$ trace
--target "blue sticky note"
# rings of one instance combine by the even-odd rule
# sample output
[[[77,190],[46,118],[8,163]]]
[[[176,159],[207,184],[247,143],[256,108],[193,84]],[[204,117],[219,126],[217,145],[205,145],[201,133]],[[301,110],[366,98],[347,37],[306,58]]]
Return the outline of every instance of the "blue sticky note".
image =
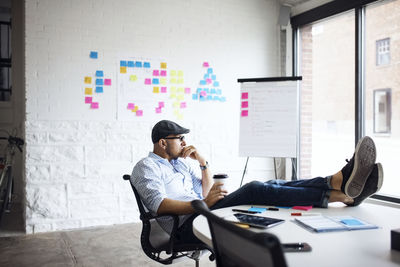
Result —
[[[103,79],[96,79],[96,85],[103,85]]]
[[[192,94],[192,99],[194,100],[198,100],[198,94]]]
[[[222,102],[226,102],[226,97],[221,97],[220,100]]]
[[[146,68],[150,68],[150,63],[148,62],[144,62],[143,67]]]
[[[216,75],[212,75],[211,78],[212,80],[216,80]]]
[[[204,88],[203,91],[205,91],[208,95],[209,91],[209,88]]]
[[[95,90],[96,93],[103,93],[103,87],[99,86],[97,86]]]
[[[216,101],[220,101],[220,98],[217,96],[213,96],[213,100]]]
[[[103,71],[98,70],[97,72],[96,70],[96,77],[103,77]]]
[[[212,88],[210,93],[212,94],[216,94],[216,89],[214,88]]]
[[[135,62],[135,67],[142,67],[142,62],[138,61]]]
[[[204,80],[207,80],[205,79],[209,78],[209,74],[205,74],[204,76]]]
[[[201,80],[200,83],[200,85],[206,85],[206,80]]]
[[[212,74],[213,73],[213,69],[212,68],[208,68],[207,72],[208,74]]]
[[[217,89],[216,92],[219,96],[220,95],[222,94],[222,90],[221,89]]]
[[[159,79],[157,78],[153,78],[152,80],[152,84],[159,84]]]
[[[127,64],[128,62],[128,67],[135,67],[134,61],[128,61]]]
[[[97,59],[98,57],[98,52],[92,51],[90,53],[90,58]]]
[[[363,223],[356,219],[345,219],[341,220],[342,223],[346,225],[351,226],[364,225]]]
[[[127,65],[127,61],[122,61],[121,59],[120,64],[121,67],[126,67]]]
[[[250,211],[251,211],[260,213],[266,211],[266,208],[256,207],[252,207],[247,210]]]
[[[219,82],[215,81],[214,80],[213,86],[218,87],[219,86]]]
[[[203,88],[197,88],[197,91],[196,91],[199,95],[201,93],[202,89]]]
[[[212,96],[210,95],[208,95],[207,98],[207,100],[212,100]]]
[[[200,101],[206,101],[206,97],[200,95]]]

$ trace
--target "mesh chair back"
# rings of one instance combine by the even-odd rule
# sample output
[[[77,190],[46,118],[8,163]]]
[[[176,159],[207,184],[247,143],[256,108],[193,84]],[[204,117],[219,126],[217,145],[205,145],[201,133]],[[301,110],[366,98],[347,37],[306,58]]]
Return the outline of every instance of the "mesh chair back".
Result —
[[[217,264],[218,267],[237,267],[241,266],[252,267],[257,267],[261,266],[266,267],[270,266],[277,267],[287,267],[286,263],[281,245],[277,237],[271,233],[263,232],[257,233],[247,229],[243,229],[217,216],[210,211],[203,201],[196,200],[192,202],[192,204],[196,211],[207,218],[212,238],[212,241]]]

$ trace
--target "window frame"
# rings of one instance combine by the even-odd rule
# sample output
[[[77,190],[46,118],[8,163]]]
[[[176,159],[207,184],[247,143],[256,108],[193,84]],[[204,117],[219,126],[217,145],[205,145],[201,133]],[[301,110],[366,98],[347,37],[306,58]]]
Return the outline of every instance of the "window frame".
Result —
[[[392,99],[392,92],[391,88],[386,88],[382,89],[374,89],[373,92],[373,130],[374,134],[383,135],[390,135],[391,133],[391,125],[392,105],[391,106]],[[388,129],[387,131],[376,131],[376,123],[377,123],[375,118],[376,114],[375,115],[376,107],[376,97],[377,93],[383,93],[381,92],[385,92],[387,97],[389,96],[387,103],[387,107],[388,105],[386,116],[389,122]]]
[[[350,10],[354,10],[355,14],[355,98],[355,146],[365,132],[365,122],[364,118],[365,114],[365,109],[364,105],[365,101],[365,90],[364,92],[365,83],[365,8],[367,4],[377,2],[380,0],[336,0],[307,11],[290,18],[293,36],[292,41],[292,70],[293,76],[299,76],[299,61],[300,57],[299,48],[299,39],[300,27],[336,15],[343,13]],[[376,194],[370,197],[373,198],[396,203],[400,203],[400,197],[396,197],[378,194]]]

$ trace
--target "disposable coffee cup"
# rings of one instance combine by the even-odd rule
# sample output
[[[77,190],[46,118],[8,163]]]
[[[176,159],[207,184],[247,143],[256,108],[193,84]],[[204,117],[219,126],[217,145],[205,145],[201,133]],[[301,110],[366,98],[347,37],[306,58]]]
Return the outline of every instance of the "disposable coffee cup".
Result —
[[[221,189],[227,190],[226,183],[228,176],[227,174],[215,174],[213,177],[214,183],[218,182],[222,182]]]

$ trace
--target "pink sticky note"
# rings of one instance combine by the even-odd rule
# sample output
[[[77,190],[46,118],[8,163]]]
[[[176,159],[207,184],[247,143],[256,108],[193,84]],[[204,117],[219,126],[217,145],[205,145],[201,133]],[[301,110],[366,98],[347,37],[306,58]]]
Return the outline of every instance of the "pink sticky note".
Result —
[[[248,108],[248,101],[245,101],[241,102],[241,107],[244,108]]]
[[[104,85],[111,85],[111,79],[104,79]]]
[[[153,76],[159,76],[159,70],[153,70]]]
[[[208,62],[204,62],[203,65],[203,67],[209,67],[209,63]]]
[[[159,102],[159,107],[161,108],[165,106],[164,102]]]
[[[150,85],[151,83],[151,79],[147,79],[149,78],[145,79],[145,83],[146,85]]]
[[[166,93],[167,91],[167,87],[161,87],[161,93]]]
[[[161,107],[156,107],[158,108],[155,108],[156,113],[161,113],[162,110]]]
[[[190,88],[186,87],[188,88],[185,88],[185,94],[190,94],[191,91]]]
[[[206,91],[201,91],[200,94],[201,96],[205,97],[207,95]]]
[[[248,115],[248,110],[242,110],[241,113],[242,118],[243,117],[247,117]]]
[[[249,93],[246,92],[242,93],[242,94],[241,98],[244,99],[248,99],[248,94]]]
[[[99,103],[97,102],[92,102],[91,105],[91,109],[98,109],[99,107]]]
[[[85,97],[85,103],[92,103],[92,97]]]
[[[180,104],[180,108],[186,108],[186,102],[181,102]]]
[[[211,84],[212,83],[212,79],[211,78],[207,78],[206,80],[207,84]]]
[[[134,103],[128,103],[127,109],[132,110],[135,108],[135,107]]]
[[[293,206],[292,209],[301,210],[307,211],[313,208],[311,207],[313,206]]]
[[[136,116],[143,116],[143,110],[137,110],[136,112]]]
[[[165,70],[161,70],[160,76],[164,76],[164,78],[167,74],[167,71]]]

